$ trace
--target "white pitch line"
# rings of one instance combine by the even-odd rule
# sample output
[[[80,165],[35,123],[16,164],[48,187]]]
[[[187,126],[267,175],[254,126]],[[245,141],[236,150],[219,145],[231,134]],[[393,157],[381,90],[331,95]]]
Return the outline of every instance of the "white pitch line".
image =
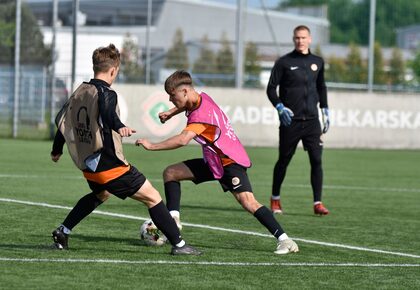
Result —
[[[365,263],[367,264],[359,263],[290,263],[260,262],[262,263],[254,262],[225,262],[203,261],[191,262],[193,261],[151,260],[121,260],[99,259],[54,259],[32,258],[12,258],[0,257],[0,261],[11,262],[46,263],[44,262],[51,263],[51,262],[58,263],[94,263],[117,264],[135,264],[158,265],[164,264],[165,265],[187,265],[210,266],[243,266],[247,267],[262,266],[277,266],[300,267],[420,267],[420,264],[401,264]]]
[[[413,258],[420,258],[420,255],[409,254],[407,253],[387,251],[378,249],[373,249],[353,246],[341,244],[332,243],[310,240],[292,237],[294,240],[303,242],[307,243],[340,248],[384,254],[394,255]],[[257,236],[264,237],[268,237],[272,238],[272,235],[259,233],[255,232],[238,230],[211,226],[199,224],[186,223],[182,222],[183,226],[188,226],[198,228],[220,231],[235,233],[240,234]],[[30,205],[61,209],[72,209],[71,207],[55,205],[50,205],[52,204],[34,202],[3,198],[0,198],[0,201]],[[143,217],[121,214],[96,210],[92,213],[103,215],[123,218],[143,221],[149,219],[148,217]]]
[[[392,188],[370,187],[357,186],[337,185],[324,185],[324,189],[325,188],[340,190],[352,190],[369,191],[373,191],[378,192],[376,191],[387,192],[410,192],[419,193],[420,189],[414,188]],[[47,178],[52,178],[47,175],[41,175],[23,174],[17,175],[19,174],[0,174],[0,178],[30,178],[34,179]],[[296,184],[285,184],[284,187],[305,188],[310,188],[310,185]],[[84,179],[82,175],[79,176],[75,175],[70,175],[66,176],[60,176],[60,178],[69,179]],[[161,183],[163,179],[151,178],[148,180],[154,183]],[[258,185],[258,182],[254,183]]]

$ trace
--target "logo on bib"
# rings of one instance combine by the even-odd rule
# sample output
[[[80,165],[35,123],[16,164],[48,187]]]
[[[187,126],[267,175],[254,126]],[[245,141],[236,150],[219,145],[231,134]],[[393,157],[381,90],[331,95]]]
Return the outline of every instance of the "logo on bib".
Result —
[[[233,179],[232,177],[232,185],[234,185],[234,186],[239,184],[240,183],[240,179],[238,177],[234,177]]]

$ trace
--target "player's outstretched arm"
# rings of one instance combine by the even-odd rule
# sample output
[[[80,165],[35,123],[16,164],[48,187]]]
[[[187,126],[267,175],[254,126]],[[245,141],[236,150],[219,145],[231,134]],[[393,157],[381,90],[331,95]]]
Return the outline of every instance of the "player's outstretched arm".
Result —
[[[165,140],[161,142],[155,143],[151,143],[149,140],[145,139],[137,139],[135,143],[136,146],[142,146],[147,150],[153,151],[164,150],[169,150],[179,148],[188,144],[196,135],[194,132],[185,130],[178,135],[176,135]]]
[[[120,127],[122,128],[118,129],[118,133],[123,137],[128,137],[137,132],[133,129],[128,127]]]
[[[164,123],[171,118],[176,115],[180,113],[185,111],[185,108],[179,108],[175,107],[169,110],[164,112],[160,112],[159,115],[158,114],[161,123]]]

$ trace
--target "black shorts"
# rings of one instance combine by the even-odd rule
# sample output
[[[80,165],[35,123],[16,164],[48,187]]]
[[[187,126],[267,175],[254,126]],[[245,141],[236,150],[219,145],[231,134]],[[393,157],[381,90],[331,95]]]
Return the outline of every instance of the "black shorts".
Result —
[[[281,153],[285,156],[289,156],[293,155],[300,140],[302,142],[304,150],[320,154],[323,148],[323,142],[321,139],[321,135],[322,135],[320,123],[318,119],[312,119],[308,120],[293,120],[292,124],[287,127],[281,126],[279,134],[279,148]]]
[[[224,167],[224,174],[220,180],[218,180],[222,187],[224,191],[229,191],[237,193],[248,191],[253,192],[249,179],[246,172],[247,169],[239,164],[234,163],[228,165]],[[193,182],[196,184],[199,184],[204,182],[216,180],[213,175],[213,174],[208,166],[202,158],[198,158],[184,161],[183,163],[190,169],[194,176]]]
[[[117,197],[121,199],[125,199],[131,196],[137,192],[146,181],[146,177],[133,166],[130,165],[130,170],[125,173],[119,177],[104,184],[99,184],[92,181],[87,180],[88,184],[92,191],[96,194],[105,190],[109,192]]]

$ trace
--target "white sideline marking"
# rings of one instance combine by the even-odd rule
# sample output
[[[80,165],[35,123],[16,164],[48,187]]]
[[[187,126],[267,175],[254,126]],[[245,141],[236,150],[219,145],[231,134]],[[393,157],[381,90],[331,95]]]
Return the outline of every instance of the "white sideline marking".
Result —
[[[99,259],[53,259],[31,258],[12,258],[0,257],[0,261],[19,262],[45,262],[52,263],[50,262],[61,263],[95,263],[118,264],[148,264],[185,265],[216,266],[281,266],[300,267],[304,266],[313,267],[420,267],[420,264],[381,264],[377,263],[373,264],[369,263],[364,264],[362,263],[284,263],[262,262],[258,263],[246,262],[224,262],[202,261],[193,262],[189,261],[158,260],[121,260]]]
[[[373,249],[333,243],[323,242],[292,237],[295,241],[299,241],[311,244],[341,248],[353,250],[364,251],[385,254],[401,256],[415,258],[420,258],[420,255],[408,254],[409,253],[394,252],[376,249]],[[242,234],[249,235],[264,237],[268,237],[272,238],[272,235],[259,233],[255,232],[238,230],[211,226],[198,224],[186,223],[183,222],[182,225],[199,228],[220,231]],[[34,202],[11,199],[4,198],[0,198],[0,201],[7,202],[39,206],[51,208],[66,209],[73,209],[70,207],[64,206],[54,205],[43,203]],[[101,211],[95,210],[93,213],[101,215],[111,216],[143,221],[149,219],[148,217],[143,217],[121,214]]]
[[[351,190],[372,191],[395,192],[412,192],[419,193],[420,189],[414,188],[391,188],[369,187],[357,186],[335,185],[324,185],[324,189],[325,188],[340,190]],[[16,174],[0,174],[0,178],[32,178],[36,179],[43,178],[51,178],[50,176],[44,175],[29,175],[24,174],[20,175]],[[306,188],[310,188],[310,185],[296,184],[285,184],[284,187]],[[69,179],[85,179],[81,174],[80,176],[74,175],[69,175],[65,176],[60,176],[60,178]],[[161,183],[163,179],[148,178],[150,182],[157,183]],[[255,184],[259,184],[256,181]]]

